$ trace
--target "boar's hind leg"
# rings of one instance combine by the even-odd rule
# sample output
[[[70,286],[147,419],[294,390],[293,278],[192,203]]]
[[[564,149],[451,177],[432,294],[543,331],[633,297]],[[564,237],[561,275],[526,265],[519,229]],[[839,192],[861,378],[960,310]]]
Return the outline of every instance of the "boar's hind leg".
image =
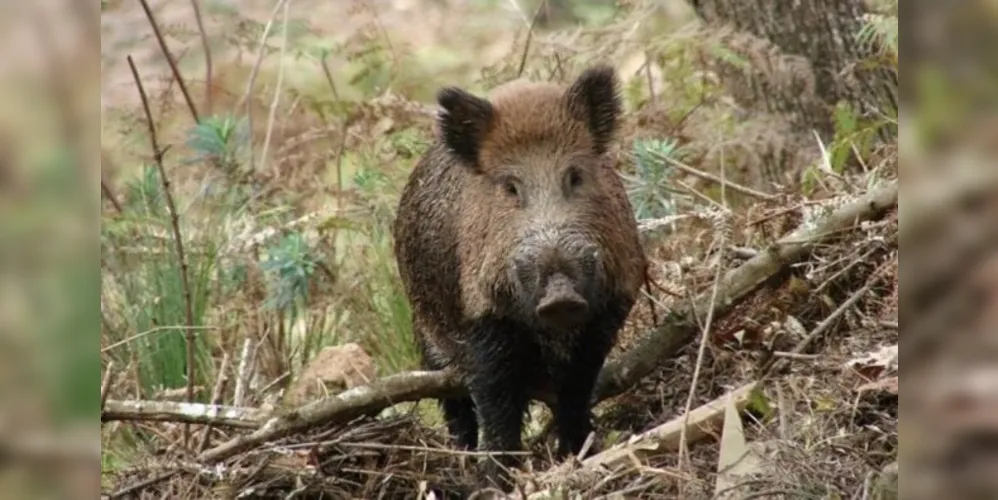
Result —
[[[569,454],[575,455],[580,452],[589,434],[593,429],[590,412],[591,407],[590,403],[595,384],[606,357],[612,347],[617,332],[625,319],[630,308],[624,302],[613,306],[596,321],[582,337],[582,342],[574,349],[573,356],[560,390],[554,412],[559,444],[556,456],[562,460]],[[588,449],[588,454],[599,452],[598,448],[595,444]]]
[[[449,432],[454,440],[456,445],[459,449],[470,450],[476,449],[478,444],[478,424],[473,401],[470,397],[461,397],[457,398],[445,398],[440,401]]]
[[[468,395],[463,397],[441,398],[439,401],[449,433],[454,441],[457,448],[467,450],[473,450],[477,448],[478,440],[478,424],[473,401]],[[445,364],[436,360],[430,353],[426,352],[425,346],[420,344],[422,355],[422,365],[425,370],[441,370],[446,368]]]
[[[483,321],[473,327],[471,337],[471,353],[473,360],[473,371],[470,375],[470,391],[479,415],[482,429],[482,441],[479,448],[485,451],[520,451],[522,447],[521,435],[523,423],[523,415],[528,402],[527,376],[523,366],[523,356],[515,344],[516,335],[498,322]],[[482,458],[482,470],[486,482],[494,483],[506,492],[511,486],[508,471],[519,463],[518,456],[491,456]]]

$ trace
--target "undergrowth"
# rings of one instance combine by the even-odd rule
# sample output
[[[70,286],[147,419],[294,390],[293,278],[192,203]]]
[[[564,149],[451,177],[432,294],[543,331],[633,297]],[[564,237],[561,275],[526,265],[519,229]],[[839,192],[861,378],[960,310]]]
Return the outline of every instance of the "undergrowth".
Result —
[[[657,219],[738,207],[753,201],[674,167],[676,162],[733,181],[755,174],[744,137],[756,137],[749,127],[767,128],[766,121],[741,118],[697,64],[705,55],[738,60],[711,34],[695,26],[689,17],[668,18],[644,2],[600,9],[597,2],[574,2],[567,18],[554,18],[553,25],[527,36],[527,22],[514,16],[512,23],[488,27],[505,2],[477,2],[478,10],[459,28],[441,21],[447,8],[427,0],[426,18],[442,24],[425,45],[408,46],[400,34],[412,26],[389,26],[371,7],[357,2],[350,11],[367,12],[369,20],[346,37],[336,37],[304,9],[291,8],[292,18],[286,24],[276,15],[254,80],[253,62],[267,21],[242,15],[238,8],[213,3],[207,13],[219,24],[209,34],[216,59],[210,84],[214,111],[194,125],[174,85],[155,85],[153,112],[168,150],[164,159],[179,213],[190,291],[184,291],[161,179],[149,153],[145,117],[136,105],[110,108],[103,124],[106,151],[118,166],[112,188],[121,201],[122,213],[106,212],[102,222],[102,357],[129,374],[114,387],[115,398],[153,398],[186,386],[186,332],[194,330],[197,401],[209,401],[223,358],[232,382],[223,398],[238,405],[279,404],[281,392],[323,347],[357,341],[373,357],[379,376],[418,368],[409,310],[396,271],[390,231],[401,183],[430,140],[434,94],[439,85],[459,84],[476,92],[519,76],[564,81],[593,60],[618,61],[630,117],[621,141],[621,168],[638,219]],[[872,128],[844,105],[836,110],[836,139],[815,156],[794,196],[842,191],[847,163],[858,157],[870,172],[879,170]],[[140,428],[126,431],[122,427],[105,442],[104,469],[123,467],[139,443],[155,440]],[[864,41],[881,39],[886,62],[897,66],[897,14],[873,16],[859,37]],[[195,49],[181,59],[181,68],[196,97],[208,89]],[[192,39],[193,25],[162,27],[178,39]],[[589,27],[554,31],[558,19],[572,19]],[[193,324],[186,324],[185,311],[188,292],[193,312]],[[268,159],[260,158],[264,137],[271,136]],[[122,6],[102,1],[102,12],[111,14]],[[521,15],[531,17],[536,6],[523,3]],[[501,53],[487,62],[481,53]],[[282,61],[281,39],[287,37]]]

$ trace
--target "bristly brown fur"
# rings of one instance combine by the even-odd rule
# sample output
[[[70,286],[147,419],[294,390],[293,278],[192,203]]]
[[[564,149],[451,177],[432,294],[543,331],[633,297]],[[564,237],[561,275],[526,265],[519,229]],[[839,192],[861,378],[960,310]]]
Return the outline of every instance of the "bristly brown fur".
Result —
[[[623,185],[605,153],[614,138],[621,110],[614,70],[606,66],[587,69],[570,87],[516,80],[494,89],[487,100],[451,86],[437,93],[441,109],[438,138],[413,171],[401,196],[395,228],[395,251],[404,287],[412,305],[414,327],[425,367],[435,369],[453,365],[466,376],[473,398],[442,401],[450,429],[461,446],[477,445],[477,419],[481,419],[486,449],[516,449],[519,445],[519,420],[527,397],[544,397],[560,417],[562,452],[576,452],[589,429],[587,411],[593,382],[644,281],[646,266],[633,213]],[[598,275],[589,294],[593,317],[575,333],[563,334],[544,329],[528,319],[532,307],[517,315],[509,311],[528,301],[511,277],[510,265],[537,233],[562,234],[596,250]],[[565,258],[587,258],[583,255],[553,248],[541,251]],[[578,272],[578,262],[570,260],[558,263]]]

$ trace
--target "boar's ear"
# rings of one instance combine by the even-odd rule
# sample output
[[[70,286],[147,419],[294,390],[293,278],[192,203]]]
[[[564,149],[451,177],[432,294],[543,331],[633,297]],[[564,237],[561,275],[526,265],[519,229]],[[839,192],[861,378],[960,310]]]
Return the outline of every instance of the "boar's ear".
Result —
[[[437,94],[438,104],[443,108],[438,121],[443,140],[447,147],[458,157],[470,166],[477,166],[481,144],[493,118],[493,108],[490,102],[461,89],[454,87],[447,87],[440,90]]]
[[[596,152],[602,154],[612,140],[617,128],[619,115],[622,107],[617,87],[617,79],[615,71],[610,65],[598,65],[585,70],[570,87],[566,93],[567,105],[572,116],[584,122],[593,138]]]

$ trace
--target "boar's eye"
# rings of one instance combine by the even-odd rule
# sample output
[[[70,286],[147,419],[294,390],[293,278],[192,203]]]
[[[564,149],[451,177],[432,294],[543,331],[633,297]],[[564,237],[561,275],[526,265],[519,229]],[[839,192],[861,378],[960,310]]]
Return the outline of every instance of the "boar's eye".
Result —
[[[577,188],[583,184],[583,177],[581,172],[577,167],[572,167],[567,170],[565,177],[565,184],[568,188],[569,192]]]
[[[510,177],[506,177],[508,178],[503,178],[500,182],[503,192],[514,199],[518,199],[520,196],[520,191],[519,186],[516,179]]]

